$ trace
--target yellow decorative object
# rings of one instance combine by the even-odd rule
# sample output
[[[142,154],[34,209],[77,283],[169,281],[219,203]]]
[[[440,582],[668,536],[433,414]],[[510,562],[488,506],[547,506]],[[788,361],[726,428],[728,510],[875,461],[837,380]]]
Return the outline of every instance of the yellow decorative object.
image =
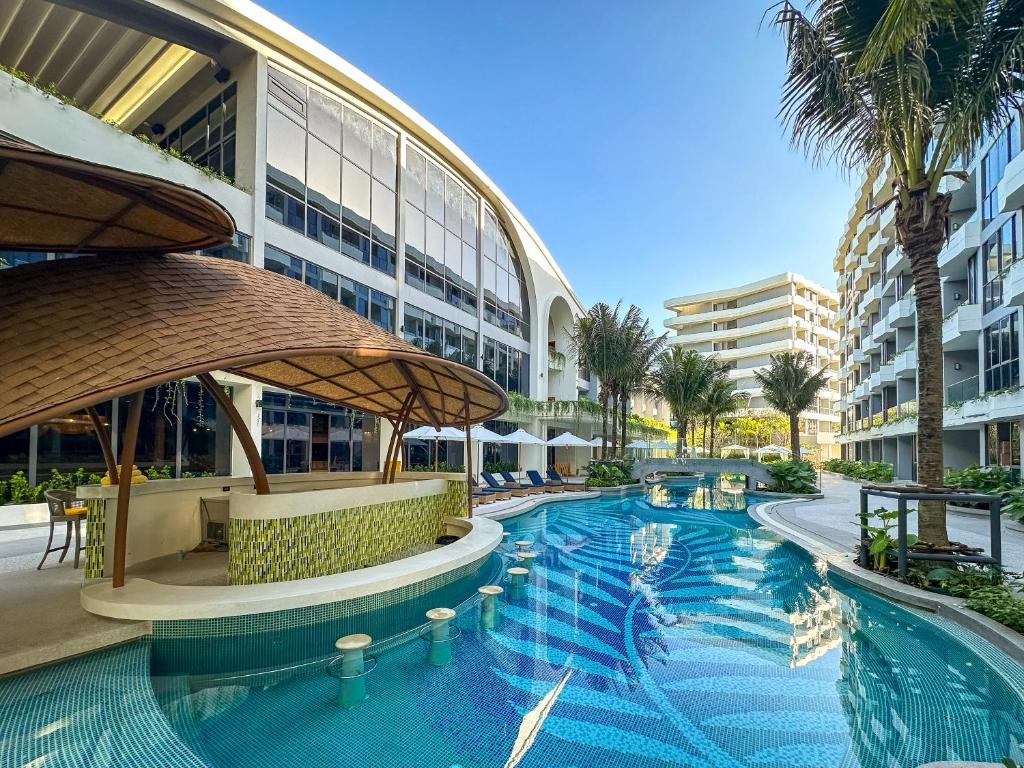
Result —
[[[146,482],[148,478],[140,471],[137,465],[133,465],[131,476],[131,484],[140,484]],[[101,485],[106,486],[112,485],[109,471],[101,479]],[[116,465],[119,476],[121,473],[121,465]]]
[[[83,506],[76,506],[74,507],[65,507],[64,512],[65,515],[76,515],[83,514],[87,512],[87,507]]]

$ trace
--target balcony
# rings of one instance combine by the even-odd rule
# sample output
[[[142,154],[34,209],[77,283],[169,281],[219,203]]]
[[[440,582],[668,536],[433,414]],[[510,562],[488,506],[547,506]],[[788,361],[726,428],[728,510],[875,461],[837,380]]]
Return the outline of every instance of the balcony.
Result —
[[[867,398],[870,394],[870,379],[865,379],[853,389],[853,394],[855,399],[862,399]]]
[[[886,265],[886,277],[894,277],[910,268],[910,263],[902,248],[896,247],[891,252]]]
[[[967,401],[976,399],[979,395],[979,377],[976,375],[945,387],[946,391],[945,402],[946,406],[955,406],[963,403]]]
[[[879,232],[890,236],[894,234],[895,204],[890,204],[879,213]]]
[[[948,351],[977,349],[978,335],[981,330],[981,304],[962,304],[944,319],[942,330],[943,349]]]
[[[858,348],[851,353],[849,359],[855,364],[862,364],[868,361],[868,352],[863,348]]]
[[[890,243],[890,239],[881,228],[868,241],[867,258],[876,263],[880,260],[882,254],[885,249]]]
[[[872,337],[880,342],[895,335],[895,329],[890,323],[887,316],[884,317],[875,324],[872,329]]]
[[[966,222],[951,234],[946,244],[940,252],[938,258],[939,271],[941,276],[962,279],[966,273],[967,259],[980,248],[981,224],[980,220],[972,220]]]
[[[1024,306],[1024,260],[1018,260],[1012,264],[1004,280],[1003,286],[1004,300],[1008,305]]]
[[[880,305],[883,292],[883,286],[880,281],[866,290],[862,298],[860,308],[860,313],[869,313]]]
[[[1024,153],[1019,153],[1008,165],[997,188],[1001,204],[1000,211],[1007,212],[1024,207]]]
[[[895,356],[893,363],[894,374],[898,378],[916,378],[917,372],[917,360],[916,347],[908,347],[900,353]]]
[[[887,312],[887,320],[890,325],[894,327],[910,327],[916,325],[916,304],[914,298],[910,296],[906,296],[894,302]]]

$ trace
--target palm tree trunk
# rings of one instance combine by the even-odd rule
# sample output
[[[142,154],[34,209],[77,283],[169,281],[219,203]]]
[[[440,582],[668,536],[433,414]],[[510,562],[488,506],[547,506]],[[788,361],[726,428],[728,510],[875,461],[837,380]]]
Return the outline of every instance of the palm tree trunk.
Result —
[[[623,392],[621,395],[621,444],[622,455],[625,456],[625,447],[627,443],[628,422],[629,406],[627,393]]]
[[[708,445],[707,441],[708,437],[708,429],[709,419],[706,415],[703,420],[702,429],[703,429],[702,438],[702,446],[704,450],[706,457],[708,454]]]
[[[944,220],[949,208],[949,196],[943,194],[929,202],[926,190],[910,192],[910,201],[907,211],[897,202],[895,221],[900,240],[911,264],[917,313],[917,353],[918,357],[917,404],[918,417],[917,444],[918,483],[932,487],[943,487],[943,400],[942,303],[937,257],[945,239]],[[918,529],[920,540],[934,546],[943,547],[949,544],[944,502],[920,502]]]
[[[606,460],[608,456],[608,395],[606,390],[601,392],[602,416],[602,445],[601,456],[602,460]]]
[[[790,438],[790,448],[792,453],[791,458],[796,461],[801,460],[800,446],[799,417],[798,413],[789,414]]]
[[[618,427],[618,388],[612,388],[611,393],[611,415],[612,419],[611,430],[610,458],[614,458],[616,454],[616,447]]]
[[[687,426],[687,419],[684,417],[677,417],[677,444],[676,451],[677,455],[682,455]]]
[[[710,425],[710,454],[708,455],[713,455],[714,451],[715,441],[715,419],[712,417]]]
[[[691,447],[695,449],[696,445],[696,428],[697,420],[695,416],[690,423],[690,431],[689,442]]]

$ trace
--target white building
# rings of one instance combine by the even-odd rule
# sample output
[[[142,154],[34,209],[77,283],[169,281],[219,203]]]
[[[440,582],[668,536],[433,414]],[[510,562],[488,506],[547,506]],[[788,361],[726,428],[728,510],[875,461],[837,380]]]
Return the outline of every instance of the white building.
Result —
[[[1020,390],[1020,308],[1024,303],[1024,269],[1021,265],[1021,209],[1024,204],[1024,157],[1021,153],[1021,120],[1013,120],[994,136],[988,136],[971,156],[956,159],[956,168],[967,172],[967,182],[947,175],[941,187],[952,195],[946,243],[938,257],[944,309],[943,330],[945,402],[944,462],[956,470],[970,464],[1001,465],[1020,471],[1020,422],[1024,415],[1024,394]],[[859,187],[834,264],[841,294],[842,428],[840,440],[845,458],[893,463],[897,479],[916,478],[916,318],[910,265],[895,242],[893,207],[869,214],[864,213],[886,197],[893,181],[890,167],[869,172]]]
[[[591,386],[565,357],[568,330],[583,307],[540,237],[496,185],[456,145],[399,98],[329,50],[255,4],[239,0],[78,1],[66,4],[26,0],[0,4],[0,64],[50,87],[77,107],[0,71],[0,131],[60,153],[169,179],[206,193],[230,210],[239,231],[234,244],[216,253],[302,280],[415,344],[481,369],[507,389],[537,400],[574,400]],[[221,376],[261,445],[269,472],[377,468],[389,434],[376,420],[322,403]],[[245,457],[194,381],[149,394],[138,464],[165,466],[172,472],[245,473]],[[53,468],[103,470],[92,436],[74,424],[51,423],[0,439],[0,478],[22,469],[34,484]],[[53,255],[8,252],[0,257],[9,266]],[[123,409],[113,402],[100,410],[116,425]],[[525,426],[542,435],[551,423],[535,416]],[[524,448],[524,459],[541,464],[540,450]],[[453,443],[451,461],[461,463],[461,447]]]
[[[665,307],[676,314],[664,322],[675,334],[668,343],[709,355],[714,355],[730,367],[729,375],[736,383],[737,389],[749,396],[748,409],[755,414],[768,408],[754,374],[768,366],[771,354],[802,351],[810,355],[815,365],[839,371],[835,348],[839,335],[834,328],[838,306],[837,294],[798,274],[783,273],[768,278],[729,288],[678,297],[665,301]],[[832,457],[835,430],[838,420],[833,407],[839,393],[836,378],[832,376],[828,387],[820,391],[817,406],[801,415],[801,434],[807,438],[807,444],[818,448],[822,458]]]

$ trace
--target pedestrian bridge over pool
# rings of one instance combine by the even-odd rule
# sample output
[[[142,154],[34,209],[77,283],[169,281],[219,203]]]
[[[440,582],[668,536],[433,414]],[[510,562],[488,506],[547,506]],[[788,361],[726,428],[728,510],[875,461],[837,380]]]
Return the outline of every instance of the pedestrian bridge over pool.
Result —
[[[772,480],[768,472],[768,465],[752,459],[728,458],[653,458],[639,461],[634,465],[633,474],[634,479],[641,479],[652,473],[700,473],[716,475],[721,474],[739,474],[746,476],[748,488],[759,482],[770,485]]]

